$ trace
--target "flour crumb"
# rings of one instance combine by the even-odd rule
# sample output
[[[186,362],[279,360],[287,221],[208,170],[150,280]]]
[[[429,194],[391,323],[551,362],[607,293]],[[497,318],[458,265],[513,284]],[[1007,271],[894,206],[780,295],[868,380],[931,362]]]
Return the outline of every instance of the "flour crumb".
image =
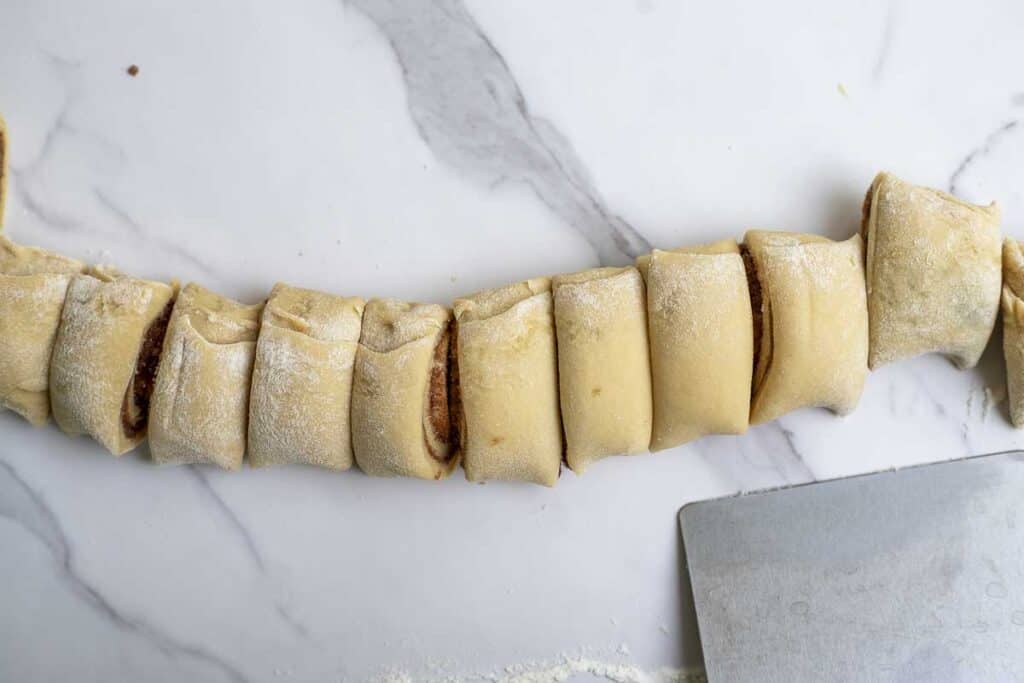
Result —
[[[623,642],[618,647],[617,651],[620,655],[628,657],[632,653],[627,643]]]
[[[586,675],[594,679],[611,683],[706,683],[706,676],[702,673],[687,672],[679,669],[663,668],[652,671],[646,671],[638,667],[622,663],[611,663],[587,658],[566,656],[561,663],[550,665],[538,665],[526,668],[514,676],[495,680],[504,683],[571,683],[577,674]]]
[[[413,683],[413,679],[410,674],[404,671],[396,669],[389,669],[370,679],[370,683]]]
[[[659,630],[666,636],[670,634],[670,631],[667,625],[663,624],[659,624]]]
[[[837,89],[838,93],[844,97],[849,97],[848,92],[844,84],[841,82],[837,84]]]
[[[370,683],[479,683],[484,680],[493,683],[572,683],[579,680],[598,681],[605,683],[707,683],[706,675],[702,672],[664,667],[649,671],[627,663],[619,662],[607,662],[583,656],[563,653],[558,661],[528,662],[507,665],[501,669],[488,672],[459,675],[449,674],[440,678],[433,676],[415,676],[400,669],[388,669],[369,679]]]

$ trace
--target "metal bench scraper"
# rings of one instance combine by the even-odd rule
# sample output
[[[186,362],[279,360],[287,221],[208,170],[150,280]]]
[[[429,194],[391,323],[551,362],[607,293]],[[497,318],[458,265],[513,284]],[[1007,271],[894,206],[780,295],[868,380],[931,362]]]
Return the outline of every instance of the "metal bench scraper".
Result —
[[[681,532],[709,683],[836,681],[1024,681],[1024,512],[1024,452],[1008,452],[690,504],[680,511]]]

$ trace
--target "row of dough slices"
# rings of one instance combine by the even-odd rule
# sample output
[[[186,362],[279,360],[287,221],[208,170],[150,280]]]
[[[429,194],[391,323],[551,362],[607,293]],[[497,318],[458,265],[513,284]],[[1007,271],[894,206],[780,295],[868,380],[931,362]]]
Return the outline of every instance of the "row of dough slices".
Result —
[[[740,246],[734,240],[643,255],[634,266],[533,279],[458,299],[451,307],[342,296],[277,284],[264,304],[244,305],[202,288],[143,280],[0,238],[0,404],[41,425],[51,411],[59,427],[69,434],[88,434],[116,455],[132,449],[148,435],[152,457],[157,463],[209,463],[238,469],[247,451],[250,465],[305,463],[336,469],[358,466],[371,475],[442,479],[461,461],[469,480],[508,479],[554,485],[564,459],[577,473],[604,456],[668,448],[708,434],[734,434],[798,408],[817,405],[845,415],[857,405],[869,367],[926,352],[943,352],[964,368],[977,363],[995,322],[1001,286],[999,216],[996,206],[978,207],[882,173],[873,181],[865,202],[862,233],[840,243],[812,235],[753,230]],[[1002,295],[1014,422],[1024,421],[1024,259],[1018,244],[1006,242],[1008,273]]]

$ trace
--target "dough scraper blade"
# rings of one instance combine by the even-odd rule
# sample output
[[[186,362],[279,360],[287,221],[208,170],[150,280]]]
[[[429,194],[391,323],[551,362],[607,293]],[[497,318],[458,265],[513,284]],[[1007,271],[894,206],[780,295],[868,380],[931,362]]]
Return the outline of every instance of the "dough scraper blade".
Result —
[[[685,558],[709,683],[833,681],[1024,681],[1024,514],[1017,514],[1024,500],[1024,451],[983,456],[690,504],[679,512]]]

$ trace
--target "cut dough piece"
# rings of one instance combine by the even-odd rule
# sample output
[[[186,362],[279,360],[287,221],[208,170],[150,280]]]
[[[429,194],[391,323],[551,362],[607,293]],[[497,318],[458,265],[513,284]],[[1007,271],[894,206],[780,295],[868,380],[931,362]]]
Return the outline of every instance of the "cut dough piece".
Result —
[[[599,268],[573,274],[556,276],[552,280],[554,315],[557,339],[559,394],[566,445],[566,462],[573,471],[581,474],[590,463],[610,455],[645,452],[650,441],[652,418],[651,378],[643,279],[635,267]]]
[[[248,436],[249,464],[257,467],[270,465],[303,463],[341,470],[350,468],[353,460],[349,419],[353,364],[360,331],[364,302],[361,298],[346,298],[278,283],[275,287],[263,311],[252,376]]]
[[[868,327],[861,238],[858,234],[843,242],[836,242],[814,235],[754,230],[746,234],[744,247],[748,252],[752,269],[752,301],[759,298],[762,320],[755,345],[758,350],[753,382],[751,424],[761,424],[801,407],[826,407],[841,415],[852,411],[859,400],[867,373]]]
[[[1003,285],[1002,290],[1003,344],[1007,370],[1007,383],[1011,421],[1016,428],[1024,427],[1024,254],[1022,254],[1022,243],[1009,238],[1004,242],[1003,253]]]
[[[158,464],[211,463],[226,469],[239,469],[245,454],[250,383],[262,304],[244,305],[218,295],[194,283],[183,288],[174,307],[166,335],[150,412],[150,446],[153,459]]]
[[[973,205],[937,190],[915,186],[884,172],[876,176],[864,200],[862,232],[865,240],[868,308],[870,319],[870,367],[874,369],[895,360],[930,352],[944,353],[962,368],[973,367],[981,356],[994,326],[1000,297],[1000,210],[994,202],[986,207]]]
[[[441,305],[409,303],[388,299],[374,299],[367,303],[356,357],[352,397],[352,437],[356,462],[362,471],[374,476],[405,476],[432,480],[445,478],[458,463],[449,409],[448,364],[451,311]]]
[[[35,426],[43,425],[49,416],[50,406],[48,387],[49,365],[68,286],[73,276],[84,271],[85,263],[36,248],[17,245],[0,234],[0,407],[14,410]]]
[[[746,431],[749,418],[753,361],[753,321],[744,263],[737,243],[731,239],[702,246],[665,251],[658,250],[637,260],[648,286],[647,307],[650,331],[654,405],[654,424],[650,446],[652,451],[673,447],[707,434],[739,434]]]
[[[559,475],[562,457],[562,437],[558,390],[556,343],[549,278],[537,278],[455,300],[454,307],[457,325],[457,360],[462,413],[460,422],[464,469],[470,482],[497,479],[525,481],[553,487]]]
[[[76,275],[69,286],[50,365],[50,395],[55,421],[64,432],[72,435],[87,434],[116,456],[133,449],[145,439],[150,400],[164,337],[177,286],[129,277],[109,268],[97,268],[86,274]]]

